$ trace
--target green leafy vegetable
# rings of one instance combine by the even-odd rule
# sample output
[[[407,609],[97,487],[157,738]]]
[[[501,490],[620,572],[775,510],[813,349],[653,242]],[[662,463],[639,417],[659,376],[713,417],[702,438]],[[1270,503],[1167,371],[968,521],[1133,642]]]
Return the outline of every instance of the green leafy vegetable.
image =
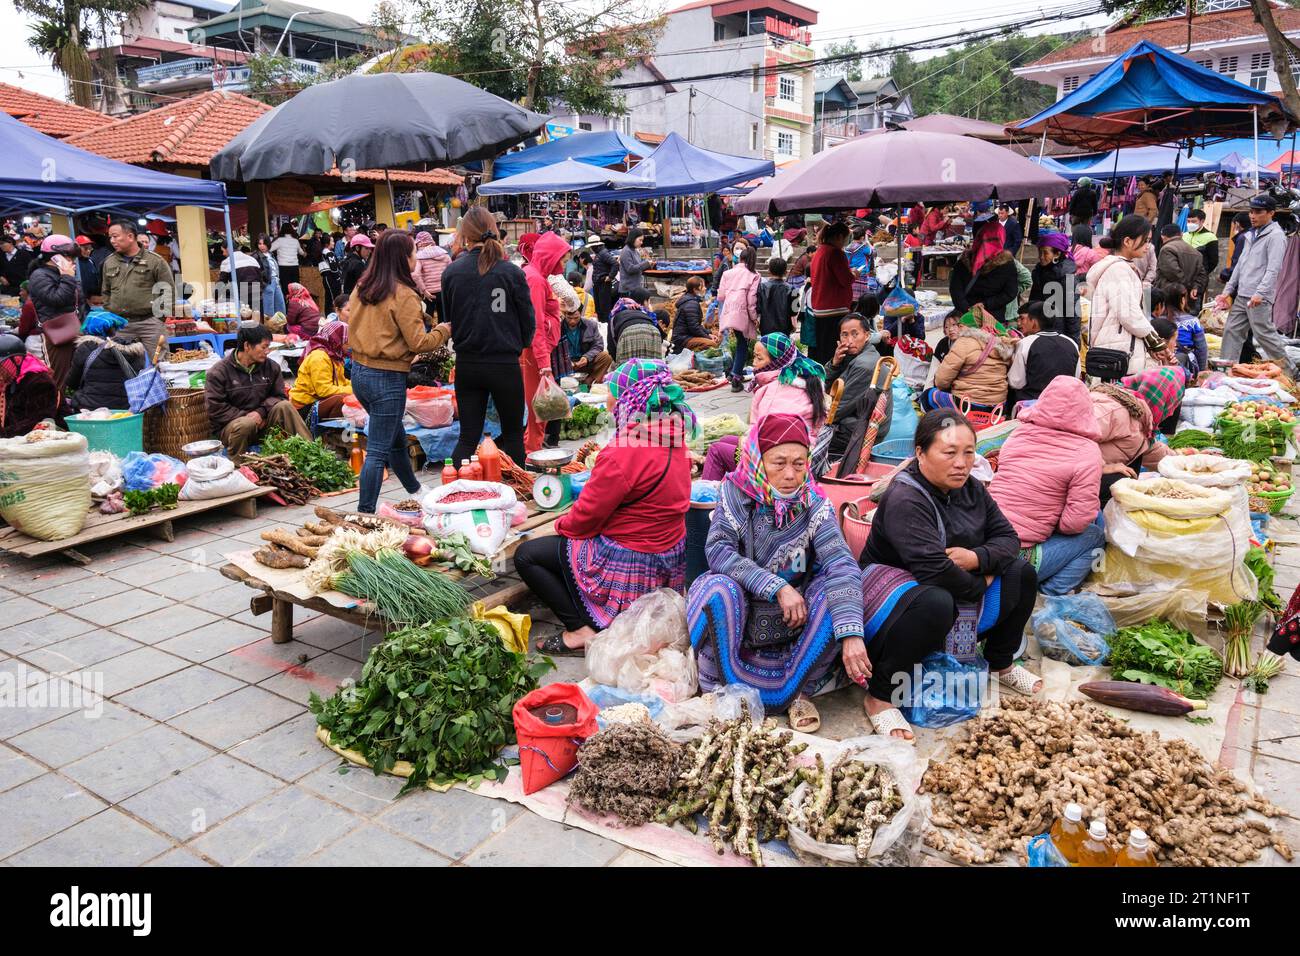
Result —
[[[453,533],[436,537],[436,562],[447,565],[462,571],[478,575],[489,579],[495,576],[491,561],[487,558],[473,551],[468,538],[463,533]]]
[[[268,433],[261,441],[262,454],[267,456],[281,454],[286,455],[295,469],[312,485],[323,494],[354,487],[356,480],[349,465],[326,447],[320,439],[311,441],[299,436],[286,436],[277,429]]]
[[[337,578],[334,584],[335,589],[350,596],[367,599],[375,605],[379,613],[390,623],[401,625],[428,624],[463,614],[472,602],[469,592],[447,576],[418,567],[399,552],[391,549],[382,549],[373,557],[359,551],[348,553],[349,569]]]
[[[498,750],[515,741],[512,711],[515,702],[538,686],[538,679],[555,665],[548,657],[534,660],[507,650],[492,624],[459,618],[397,631],[373,649],[356,684],[342,688],[326,701],[312,693],[309,706],[336,746],[361,752],[377,774],[391,770],[399,759],[411,762],[413,770],[401,793],[424,786],[427,781],[443,785],[458,780],[504,780],[508,769],[497,758]]]
[[[1212,648],[1196,642],[1192,635],[1163,620],[1156,620],[1143,625],[1121,629],[1108,639],[1111,647],[1110,662],[1113,678],[1162,686],[1193,699],[1206,699],[1223,677],[1223,663]]]
[[[179,490],[179,486],[173,483],[167,483],[146,491],[125,491],[123,495],[123,501],[132,515],[142,515],[157,507],[167,510],[177,508]]]
[[[1168,444],[1171,449],[1194,448],[1200,449],[1214,446],[1214,437],[1209,433],[1198,429],[1190,428],[1178,431],[1173,437],[1169,439]]]
[[[1259,584],[1258,601],[1265,610],[1275,615],[1280,615],[1285,608],[1273,587],[1275,570],[1269,562],[1267,552],[1262,548],[1255,547],[1247,551],[1244,561],[1247,567],[1255,576]]]

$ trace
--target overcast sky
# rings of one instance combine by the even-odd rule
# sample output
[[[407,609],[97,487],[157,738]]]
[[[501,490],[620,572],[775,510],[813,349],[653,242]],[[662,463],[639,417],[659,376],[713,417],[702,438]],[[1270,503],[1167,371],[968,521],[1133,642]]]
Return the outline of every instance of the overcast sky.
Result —
[[[860,48],[875,43],[898,42],[942,35],[1014,20],[1028,24],[1038,11],[1061,9],[1065,0],[918,0],[909,4],[890,4],[890,12],[879,13],[882,3],[863,4],[860,0],[804,0],[806,5],[819,11],[819,21],[813,32],[816,44],[854,38]],[[29,20],[15,11],[11,0],[0,0],[0,80],[62,99],[66,90],[62,78],[25,43],[30,32]],[[314,8],[346,13],[358,19],[367,19],[377,0],[316,0]],[[1078,25],[1091,26],[1106,22],[1104,17],[1055,26],[1053,30]],[[674,0],[665,7],[680,5]]]

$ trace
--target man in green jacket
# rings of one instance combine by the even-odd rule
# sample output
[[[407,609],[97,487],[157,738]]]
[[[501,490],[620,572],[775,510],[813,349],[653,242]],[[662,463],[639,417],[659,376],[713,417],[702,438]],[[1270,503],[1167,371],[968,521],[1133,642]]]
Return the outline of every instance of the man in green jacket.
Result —
[[[166,337],[166,317],[171,314],[175,297],[174,277],[169,266],[163,258],[143,248],[139,242],[135,225],[128,221],[113,223],[109,231],[110,241],[115,251],[104,260],[101,283],[105,309],[127,319],[127,325],[116,334],[127,342],[143,341],[148,354],[155,352],[159,337]]]

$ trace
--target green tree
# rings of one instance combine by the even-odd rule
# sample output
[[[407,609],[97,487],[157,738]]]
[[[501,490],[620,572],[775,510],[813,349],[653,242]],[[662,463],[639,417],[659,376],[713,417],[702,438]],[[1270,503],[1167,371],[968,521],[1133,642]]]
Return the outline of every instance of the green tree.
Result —
[[[117,90],[116,61],[111,52],[101,52],[98,64],[91,60],[87,48],[96,40],[104,48],[135,13],[148,6],[148,0],[13,0],[16,10],[32,19],[27,45],[49,58],[52,65],[68,82],[73,102],[87,108],[94,108],[94,78],[102,81],[107,100],[112,100]]]
[[[839,76],[843,75],[851,84],[863,80],[863,62],[864,57],[848,59],[833,63],[820,65],[815,69],[818,75],[828,77]],[[842,42],[833,42],[826,45],[821,54],[823,58],[827,57],[848,56],[859,52],[856,41],[851,38]]]

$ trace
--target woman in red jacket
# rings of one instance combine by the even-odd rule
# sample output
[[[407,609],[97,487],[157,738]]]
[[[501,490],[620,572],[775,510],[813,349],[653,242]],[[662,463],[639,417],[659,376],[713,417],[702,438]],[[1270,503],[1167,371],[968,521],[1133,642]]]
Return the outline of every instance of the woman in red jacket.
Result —
[[[556,613],[565,630],[536,644],[539,651],[549,654],[581,654],[586,643],[638,598],[661,587],[683,590],[685,566],[685,517],[690,503],[691,465],[685,442],[697,432],[697,419],[664,361],[639,359],[623,363],[606,377],[617,431],[614,440],[602,449],[589,479],[572,508],[555,522],[556,535],[525,541],[515,553],[515,565],[522,580]]]
[[[525,434],[525,451],[530,454],[541,449],[544,443],[547,423],[539,420],[532,411],[532,402],[544,382],[553,382],[555,377],[552,367],[552,354],[559,342],[561,331],[560,305],[548,282],[548,276],[560,274],[571,253],[568,243],[553,232],[547,232],[528,245],[521,236],[520,250],[527,260],[524,270],[528,283],[536,321],[535,333],[530,348],[525,349],[520,358],[528,418]]]
[[[818,240],[819,244],[811,263],[811,306],[815,322],[814,342],[809,346],[809,357],[824,366],[830,363],[838,343],[838,329],[841,318],[850,312],[853,302],[853,289],[854,275],[844,250],[852,237],[847,224],[840,222],[823,227]]]

